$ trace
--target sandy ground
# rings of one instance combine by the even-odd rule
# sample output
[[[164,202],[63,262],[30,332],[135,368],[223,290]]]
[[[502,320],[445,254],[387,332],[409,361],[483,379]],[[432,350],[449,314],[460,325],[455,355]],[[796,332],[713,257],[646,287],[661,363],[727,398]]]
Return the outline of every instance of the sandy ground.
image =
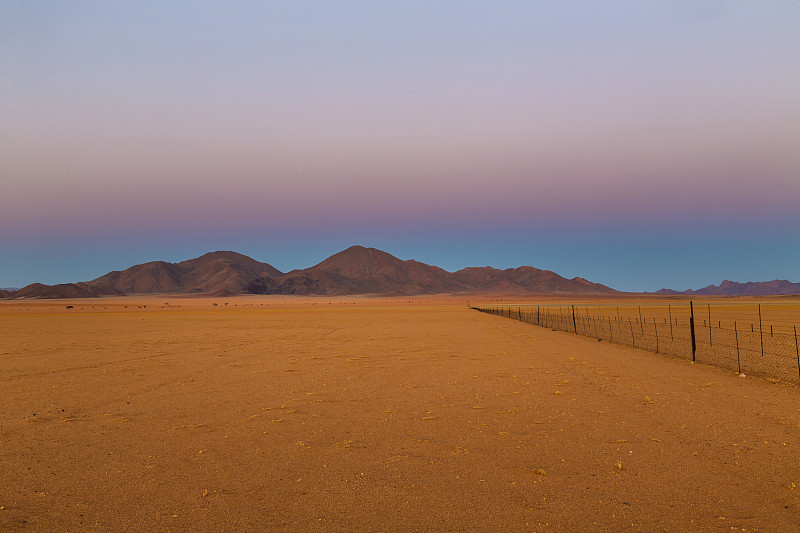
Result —
[[[706,367],[447,305],[445,301],[390,304],[316,301],[283,303],[237,299],[211,308],[209,301],[185,306],[160,297],[142,308],[132,300],[81,303],[69,312],[58,302],[0,313],[0,530],[86,531],[793,531],[800,525],[800,389]]]

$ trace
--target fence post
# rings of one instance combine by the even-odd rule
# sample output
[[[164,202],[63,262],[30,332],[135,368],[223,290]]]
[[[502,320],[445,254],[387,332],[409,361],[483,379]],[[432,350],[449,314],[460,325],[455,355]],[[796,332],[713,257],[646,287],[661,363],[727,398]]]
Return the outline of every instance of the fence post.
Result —
[[[736,342],[737,358],[738,373],[741,374],[740,352],[739,348],[738,335],[737,323],[734,320],[735,342]]]
[[[709,347],[713,347],[712,338],[712,328],[710,310],[710,303],[707,304],[708,312],[708,318],[709,338]]]
[[[656,340],[656,352],[658,355],[659,351],[658,334],[657,327],[657,322],[654,317],[654,323],[653,321],[655,334]]]
[[[691,334],[692,354],[692,361],[695,362],[696,358],[696,342],[695,329],[693,309],[693,303],[694,302],[690,301],[690,330]]]
[[[761,306],[759,303],[758,306],[759,321],[760,337],[761,349],[762,361],[764,356],[763,339],[762,317],[761,316]]]
[[[796,325],[792,327],[794,327],[794,331],[796,350],[796,354],[798,362],[798,371],[800,377],[800,349],[798,349],[798,343],[797,330]]]
[[[641,310],[641,306],[638,306],[639,318],[640,325],[641,329],[641,332],[644,338],[644,331],[642,315]]]
[[[575,308],[573,304],[572,307],[572,318],[574,330],[574,331],[577,335],[577,330],[575,314]]]
[[[668,305],[668,309],[670,325],[670,336],[672,341],[674,341],[673,332],[672,320],[671,313],[671,305]]]
[[[633,329],[632,323],[629,316],[629,327],[631,332],[632,338],[632,347],[635,347],[635,335]]]

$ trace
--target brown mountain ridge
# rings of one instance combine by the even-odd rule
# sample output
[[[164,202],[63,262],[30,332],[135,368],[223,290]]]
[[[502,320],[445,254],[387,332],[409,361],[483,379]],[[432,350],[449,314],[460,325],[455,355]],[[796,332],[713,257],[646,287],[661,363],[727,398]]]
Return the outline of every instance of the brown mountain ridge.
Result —
[[[800,294],[800,283],[793,283],[787,280],[775,280],[764,282],[750,282],[742,283],[725,280],[719,285],[711,285],[695,290],[677,291],[669,289],[661,289],[655,294],[681,295],[708,295],[731,296],[742,296],[795,295]]]
[[[614,294],[614,289],[579,278],[567,279],[553,272],[526,266],[502,270],[489,267],[470,267],[451,273],[440,268],[413,260],[402,260],[378,249],[353,246],[309,268],[283,273],[270,265],[235,252],[225,251],[211,252],[197,258],[175,263],[155,261],[134,266],[122,271],[114,271],[88,282],[54,285],[33,284],[8,294],[11,298],[65,298],[113,295],[171,293],[193,294],[269,294],[292,295],[368,295],[394,296],[444,293],[481,292],[556,294]]]

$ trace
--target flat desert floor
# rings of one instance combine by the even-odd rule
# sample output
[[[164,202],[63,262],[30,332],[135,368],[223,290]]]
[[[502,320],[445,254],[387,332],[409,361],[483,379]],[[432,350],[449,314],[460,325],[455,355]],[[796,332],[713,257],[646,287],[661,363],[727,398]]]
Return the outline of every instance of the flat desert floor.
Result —
[[[162,298],[145,302],[129,299],[73,303],[74,309],[65,311],[65,302],[3,303],[0,317],[0,530],[48,531],[797,531],[800,521],[800,391],[796,386],[755,378],[472,311],[454,302],[394,302],[251,299],[173,301]]]

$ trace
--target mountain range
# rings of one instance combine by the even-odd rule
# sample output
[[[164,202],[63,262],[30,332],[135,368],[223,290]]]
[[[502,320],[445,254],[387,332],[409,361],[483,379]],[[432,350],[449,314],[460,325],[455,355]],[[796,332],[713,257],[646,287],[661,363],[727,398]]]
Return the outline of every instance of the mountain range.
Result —
[[[656,292],[656,294],[678,295],[717,295],[740,296],[777,295],[789,295],[800,294],[800,283],[793,283],[786,280],[776,280],[764,282],[751,282],[741,283],[725,280],[719,285],[711,285],[695,290],[677,291],[669,289],[662,289]]]
[[[489,267],[470,267],[451,273],[435,266],[412,260],[401,260],[385,252],[372,248],[353,246],[309,268],[284,273],[270,265],[232,251],[211,252],[197,258],[175,263],[155,261],[134,266],[122,271],[114,271],[91,281],[56,285],[32,284],[15,291],[0,291],[0,298],[83,298],[116,295],[174,293],[214,295],[247,294],[315,295],[355,295],[366,294],[393,296],[446,293],[492,292],[497,293],[572,294],[610,295],[618,293],[613,289],[578,277],[567,279],[553,272],[528,266],[502,270]]]

